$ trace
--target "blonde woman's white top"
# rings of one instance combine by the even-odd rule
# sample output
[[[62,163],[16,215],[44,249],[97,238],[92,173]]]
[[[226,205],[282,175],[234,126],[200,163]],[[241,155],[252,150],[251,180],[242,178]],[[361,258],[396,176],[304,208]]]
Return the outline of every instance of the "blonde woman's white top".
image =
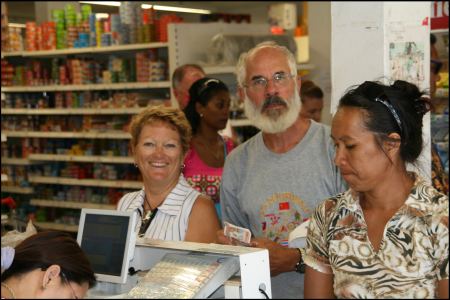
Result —
[[[194,203],[200,193],[194,189],[188,184],[183,175],[180,176],[177,184],[159,207],[154,218],[150,224],[144,235],[145,238],[176,241],[184,241],[188,225],[190,214]],[[128,193],[123,196],[118,203],[117,210],[124,211],[137,211],[140,217],[137,223],[136,231],[138,232],[141,226],[143,213],[143,205],[146,198],[144,188],[139,191]]]

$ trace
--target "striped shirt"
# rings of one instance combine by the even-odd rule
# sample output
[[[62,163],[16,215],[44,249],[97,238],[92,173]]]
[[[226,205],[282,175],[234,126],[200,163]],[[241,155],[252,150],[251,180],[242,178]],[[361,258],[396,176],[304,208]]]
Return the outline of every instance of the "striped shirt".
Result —
[[[187,182],[182,173],[179,178],[178,183],[159,207],[155,217],[146,231],[144,237],[154,239],[177,241],[184,241],[189,221],[189,216],[194,203],[200,193],[192,188]],[[140,216],[144,215],[143,207],[145,199],[145,193],[144,188],[138,191],[125,194],[120,200],[117,206],[117,210],[122,211],[137,211]],[[143,219],[139,219],[137,223],[136,232],[138,232]]]

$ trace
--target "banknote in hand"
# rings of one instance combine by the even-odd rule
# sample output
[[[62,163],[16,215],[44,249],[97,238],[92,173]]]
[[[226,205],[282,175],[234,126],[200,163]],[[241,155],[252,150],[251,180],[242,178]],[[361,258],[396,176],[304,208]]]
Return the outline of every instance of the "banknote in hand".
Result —
[[[250,230],[249,229],[240,227],[227,222],[224,222],[225,226],[224,227],[224,235],[232,239],[245,246],[250,246],[251,234]]]

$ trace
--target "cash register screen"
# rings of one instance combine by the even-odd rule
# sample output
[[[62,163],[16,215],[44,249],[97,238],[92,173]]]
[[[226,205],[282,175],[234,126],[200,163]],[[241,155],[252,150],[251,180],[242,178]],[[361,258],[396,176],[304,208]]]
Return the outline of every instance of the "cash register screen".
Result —
[[[129,256],[131,251],[134,251],[134,246],[130,241],[133,231],[133,227],[135,215],[131,212],[125,212],[113,210],[87,209],[82,209],[80,219],[77,237],[77,241],[87,256],[90,262],[98,281],[103,281],[115,283],[126,283],[129,264]]]

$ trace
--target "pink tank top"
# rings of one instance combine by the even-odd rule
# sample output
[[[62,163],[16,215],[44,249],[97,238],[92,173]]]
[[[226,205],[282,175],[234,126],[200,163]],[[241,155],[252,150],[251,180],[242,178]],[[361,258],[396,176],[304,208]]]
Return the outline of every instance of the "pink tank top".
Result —
[[[223,169],[223,167],[218,168],[210,167],[203,162],[193,146],[191,145],[190,149],[189,149],[184,163],[185,167],[183,173],[186,179],[192,187],[202,193],[211,197],[213,201],[217,204],[219,203],[219,190]],[[232,140],[223,136],[224,144],[224,157],[226,158],[227,154],[234,148]]]

